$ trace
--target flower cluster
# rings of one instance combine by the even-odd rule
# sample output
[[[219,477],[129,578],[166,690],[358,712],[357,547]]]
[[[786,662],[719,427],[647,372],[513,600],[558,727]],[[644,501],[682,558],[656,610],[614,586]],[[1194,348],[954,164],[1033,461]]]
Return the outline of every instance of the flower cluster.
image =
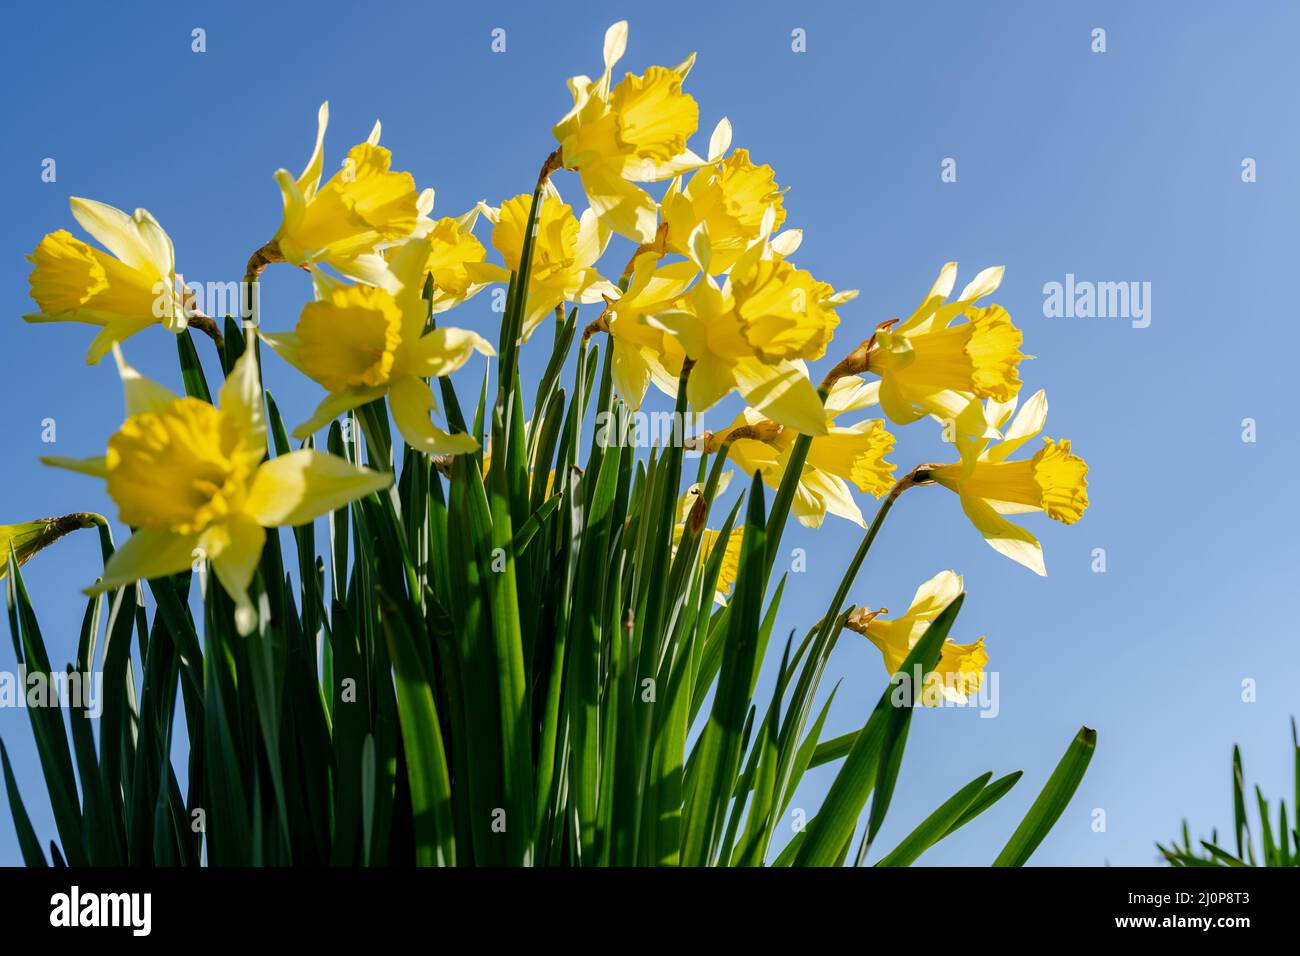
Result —
[[[732,125],[718,121],[702,155],[688,145],[699,129],[699,107],[685,87],[694,59],[614,78],[628,38],[626,22],[608,29],[600,77],[570,79],[573,107],[552,129],[559,148],[543,170],[535,225],[528,235],[533,197],[523,194],[455,216],[433,218],[434,193],[393,168],[378,125],[323,183],[328,104],[321,106],[315,145],[301,174],[276,172],[284,207],[282,226],[249,262],[252,279],[269,263],[288,262],[311,272],[315,293],[292,330],[261,332],[264,344],[326,392],[315,413],[293,431],[303,440],[348,411],[386,400],[400,436],[418,453],[453,456],[479,451],[474,437],[437,426],[433,381],[494,350],[480,335],[434,321],[494,283],[523,282],[522,342],[565,306],[600,305],[584,336],[608,335],[613,385],[627,407],[639,409],[651,384],[701,414],[734,392],[746,406],[730,425],[703,437],[704,448],[777,489],[790,468],[800,471],[792,511],[801,523],[816,528],[829,513],[866,527],[853,491],[890,500],[906,487],[931,483],[955,492],[966,515],[993,548],[1039,574],[1046,573],[1040,544],[1009,516],[1038,510],[1068,525],[1087,508],[1086,466],[1067,442],[1048,438],[1026,458],[1010,457],[1043,430],[1048,404],[1041,390],[1018,409],[1022,337],[1005,308],[987,301],[1002,281],[1001,267],[982,271],[953,298],[957,264],[949,262],[910,317],[851,332],[855,345],[817,386],[807,366],[827,355],[854,290],[837,289],[794,262],[803,232],[788,227],[783,191],[773,170],[732,145]],[[98,327],[87,361],[115,352],[127,392],[127,418],[101,458],[51,462],[100,476],[135,537],[114,556],[101,587],[174,573],[206,559],[239,607],[242,631],[254,626],[248,594],[268,527],[301,524],[389,484],[390,472],[366,470],[308,447],[267,460],[260,374],[250,347],[223,385],[218,406],[172,393],[138,375],[122,359],[118,344],[155,323],[179,333],[197,316],[178,283],[173,245],[153,216],[74,198],[71,213],[103,251],[61,230],[43,238],[31,257],[32,322],[80,322]],[[892,670],[960,589],[960,579],[947,571],[923,585],[903,618],[857,620]],[[896,441],[885,422],[905,426],[927,418],[939,424],[957,460],[919,466],[899,482],[890,461]],[[946,647],[940,668],[960,675],[952,692],[960,697],[978,687],[986,656],[981,641]],[[700,559],[716,544],[725,550],[717,597],[722,601],[736,574],[740,537],[706,533]],[[615,235],[636,245],[622,273],[602,273],[601,260]],[[562,169],[578,174],[587,209],[565,202],[549,174]],[[678,539],[701,488],[683,498]],[[474,234],[481,219],[491,227],[486,242]],[[658,200],[643,184],[668,183]],[[861,417],[878,404],[884,417]]]

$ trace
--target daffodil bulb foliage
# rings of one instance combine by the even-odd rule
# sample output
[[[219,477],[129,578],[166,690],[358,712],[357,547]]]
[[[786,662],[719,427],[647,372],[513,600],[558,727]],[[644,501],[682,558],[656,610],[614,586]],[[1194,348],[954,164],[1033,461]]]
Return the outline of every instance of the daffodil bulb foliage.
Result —
[[[99,328],[87,351],[86,361],[96,365],[114,345],[155,324],[177,333],[186,329],[187,319],[182,297],[178,294],[174,251],[171,239],[148,210],[136,209],[131,215],[101,202],[75,197],[69,200],[73,217],[107,252],[92,246],[63,229],[46,235],[28,258],[35,265],[29,279],[31,295],[40,311],[22,316],[29,323],[77,322]]]
[[[1040,512],[1061,523],[1072,524],[1081,518],[1088,506],[1087,465],[1082,458],[1072,453],[1070,441],[1047,438],[1031,457],[1012,461],[1009,456],[1043,431],[1048,408],[1046,393],[1040,389],[1017,412],[1015,399],[1004,403],[989,402],[984,409],[989,428],[1002,439],[959,439],[960,462],[930,467],[929,474],[933,481],[959,495],[963,510],[991,547],[1040,575],[1047,574],[1042,549],[1036,537],[1004,516]]]
[[[886,668],[890,674],[898,672],[908,654],[938,615],[950,605],[963,590],[963,578],[949,570],[939,573],[918,588],[906,612],[893,619],[883,618],[887,611],[870,611],[860,607],[849,614],[847,626],[862,634],[881,651]],[[946,702],[963,704],[981,687],[988,658],[983,637],[971,644],[959,644],[949,639],[943,643],[938,664],[928,675],[917,699],[922,705],[933,706]]]
[[[329,120],[328,101],[319,108],[315,147],[303,172],[297,178],[283,168],[274,175],[283,195],[283,221],[274,239],[284,260],[299,266],[327,263],[347,277],[396,290],[381,250],[412,236],[427,233],[434,225],[428,217],[434,202],[433,190],[418,192],[411,173],[392,171],[392,152],[379,145],[381,125],[377,120],[368,138],[350,149],[338,170],[322,183],[324,160],[324,139]]]
[[[430,305],[422,296],[422,283],[428,267],[428,242],[415,238],[402,246],[390,263],[398,292],[394,294],[375,286],[341,284],[317,273],[317,300],[305,305],[294,332],[262,334],[262,338],[283,359],[329,392],[309,419],[294,429],[294,437],[305,438],[347,412],[387,396],[397,430],[411,447],[430,454],[458,454],[476,451],[479,445],[471,435],[448,433],[432,423],[430,416],[437,406],[428,379],[445,376],[462,367],[475,352],[493,356],[493,347],[477,333],[445,326],[426,331]]]
[[[242,634],[252,633],[258,618],[248,595],[269,528],[304,524],[388,485],[394,480],[390,473],[370,471],[328,454],[305,448],[267,460],[266,426],[256,359],[251,349],[240,358],[221,388],[218,407],[191,397],[182,397],[137,373],[114,348],[125,393],[127,417],[119,430],[109,438],[105,455],[88,459],[42,458],[45,463],[102,478],[123,522],[136,530],[105,566],[103,578],[87,593],[99,593],[141,580],[176,574],[208,560],[219,582],[236,604],[236,625]]]

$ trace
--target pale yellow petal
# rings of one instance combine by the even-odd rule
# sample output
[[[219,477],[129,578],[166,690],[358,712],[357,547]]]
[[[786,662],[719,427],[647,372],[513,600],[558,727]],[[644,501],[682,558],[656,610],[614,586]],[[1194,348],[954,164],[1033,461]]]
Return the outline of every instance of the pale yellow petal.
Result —
[[[1047,575],[1041,546],[1035,537],[1024,529],[998,514],[988,503],[968,495],[962,495],[961,500],[963,509],[975,527],[982,534],[989,545],[999,552],[1041,576]]]
[[[126,416],[131,417],[143,413],[163,411],[174,402],[179,400],[179,396],[163,386],[143,376],[126,362],[119,347],[115,344],[112,350],[117,363],[120,377],[124,388],[126,409]]]
[[[245,507],[246,512],[263,526],[272,527],[303,524],[391,484],[393,477],[391,473],[374,471],[356,466],[339,457],[309,449],[302,449],[263,463],[254,476]]]
[[[407,377],[394,382],[390,390],[389,401],[395,426],[407,444],[416,450],[431,454],[461,454],[472,453],[480,447],[474,437],[464,433],[451,434],[435,426],[430,419],[430,413],[436,407],[429,385],[417,378]]]
[[[248,592],[257,568],[266,538],[266,531],[255,519],[246,514],[236,514],[206,529],[199,539],[198,546],[204,557],[210,560],[214,572],[222,586],[238,606],[237,622],[240,633],[245,634],[252,630],[244,623],[249,619],[251,608]]]
[[[103,579],[87,592],[97,593],[131,584],[137,581],[158,578],[188,570],[201,555],[197,551],[197,536],[176,534],[168,530],[139,529],[115,551],[105,568]]]
[[[236,422],[247,444],[252,448],[263,447],[266,442],[266,427],[261,383],[254,348],[248,348],[241,356],[221,387],[219,394],[219,408]]]

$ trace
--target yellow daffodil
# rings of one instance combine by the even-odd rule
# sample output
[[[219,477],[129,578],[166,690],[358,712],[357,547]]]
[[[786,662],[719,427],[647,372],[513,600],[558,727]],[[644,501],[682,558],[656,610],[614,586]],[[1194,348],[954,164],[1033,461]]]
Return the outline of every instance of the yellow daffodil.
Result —
[[[131,215],[103,203],[75,197],[70,200],[71,212],[79,224],[107,249],[107,253],[82,242],[63,229],[45,236],[28,259],[36,266],[30,275],[30,293],[41,311],[22,316],[28,323],[79,322],[100,328],[86,355],[87,363],[97,364],[113,345],[156,323],[176,333],[186,329],[187,320],[181,297],[177,293],[174,254],[171,240],[149,212],[139,208]]]
[[[1031,397],[1014,417],[1015,401],[987,404],[986,413],[990,427],[1001,430],[1003,440],[994,443],[986,439],[959,441],[960,462],[932,467],[929,475],[935,482],[957,493],[966,514],[991,547],[1042,576],[1046,574],[1041,545],[1032,534],[1002,516],[1044,511],[1048,517],[1069,525],[1079,520],[1088,506],[1086,461],[1072,453],[1070,441],[1044,438],[1044,445],[1029,459],[1008,461],[1014,451],[1042,431],[1048,408],[1045,392],[1041,390]]]
[[[747,150],[738,149],[723,161],[695,172],[683,188],[680,178],[673,181],[661,203],[663,220],[668,226],[669,250],[682,255],[692,255],[687,241],[701,223],[706,225],[712,252],[712,267],[716,274],[726,273],[752,244],[764,238],[785,220],[782,195],[770,166],[753,164]]]
[[[266,461],[266,427],[254,349],[245,352],[219,391],[220,408],[191,397],[181,397],[136,372],[113,347],[126,394],[126,421],[109,440],[105,456],[83,460],[45,457],[44,462],[106,479],[108,494],[118,506],[120,520],[137,530],[109,561],[95,592],[184,571],[200,560],[210,560],[216,576],[237,605],[236,622],[241,633],[250,633],[257,621],[248,593],[269,528],[303,524],[391,483],[392,474],[372,472],[331,455],[306,448]]]
[[[947,263],[925,299],[909,318],[895,327],[878,330],[867,360],[867,369],[881,377],[881,408],[894,423],[907,424],[928,414],[955,425],[958,431],[969,434],[984,424],[977,399],[988,398],[1002,403],[1015,397],[1020,387],[1018,364],[1027,357],[1018,350],[1023,338],[1002,306],[975,307],[975,302],[997,290],[1005,270],[997,266],[980,272],[953,302],[946,302],[956,279],[957,263]]]
[[[44,518],[18,524],[0,526],[0,580],[8,573],[11,550],[20,568],[36,554],[73,530],[104,525],[104,519],[99,515],[88,513],[77,513],[59,517]]]
[[[739,563],[744,530],[742,525],[733,528],[724,543],[714,594],[714,602],[724,606],[739,572]],[[692,485],[678,500],[678,519],[674,529],[673,550],[674,555],[691,514],[703,491],[703,486],[697,483]],[[721,531],[702,527],[699,536],[698,564],[701,570],[705,568],[721,538]],[[715,497],[723,495],[730,480],[731,473],[727,472],[722,475],[715,493]]]
[[[397,290],[380,251],[405,239],[426,232],[432,226],[427,218],[435,199],[431,189],[418,194],[411,173],[391,171],[391,152],[379,145],[381,127],[378,121],[366,141],[351,148],[340,170],[323,183],[323,141],[329,118],[329,103],[322,104],[318,114],[318,132],[314,150],[304,172],[296,178],[283,168],[274,174],[283,194],[284,217],[274,240],[286,261],[302,266],[326,262],[345,276],[393,291]]]
[[[325,281],[319,289],[320,298],[304,307],[294,332],[265,334],[261,337],[288,362],[330,392],[309,420],[293,430],[296,437],[306,437],[347,411],[387,395],[397,429],[411,447],[432,454],[457,454],[476,451],[478,444],[469,434],[448,434],[430,422],[430,413],[437,405],[427,379],[444,376],[463,366],[475,351],[485,355],[495,354],[490,344],[475,332],[452,328],[438,328],[425,333],[427,304],[421,296],[429,245],[419,238],[408,241],[391,260],[392,273],[400,285],[396,295],[375,286],[353,286]]]
[[[477,206],[460,217],[444,217],[433,222],[427,233],[421,237],[428,248],[424,272],[432,277],[432,297],[429,301],[429,310],[434,314],[439,314],[461,304],[476,295],[492,281],[499,281],[499,272],[486,265],[486,249],[472,232],[481,209]],[[386,258],[391,261],[402,247],[396,246],[387,251]]]
[[[962,578],[951,571],[943,571],[919,587],[906,613],[893,620],[884,620],[879,615],[888,611],[871,612],[858,609],[849,615],[848,626],[867,637],[882,653],[885,665],[891,675],[897,672],[912,649],[935,619],[962,591]],[[937,666],[928,677],[918,700],[925,705],[936,705],[942,700],[964,704],[981,686],[988,658],[982,636],[973,644],[962,645],[945,639]]]
[[[702,277],[690,292],[680,297],[671,308],[646,309],[645,324],[669,334],[660,345],[660,360],[671,373],[681,369],[683,356],[694,362],[686,385],[690,409],[701,414],[735,390],[762,416],[806,434],[823,435],[828,432],[821,402],[801,362],[788,359],[764,360],[756,354],[745,334],[745,324],[732,291],[734,286],[729,278],[720,288],[710,273],[712,250],[707,225],[700,225],[692,235],[692,261]],[[645,255],[638,258],[635,282],[644,268]],[[675,394],[677,383],[671,379],[668,394]],[[689,263],[677,263],[664,268],[681,268]],[[618,341],[618,329],[610,326]]]
[[[571,110],[552,130],[560,145],[563,166],[578,172],[589,201],[597,216],[613,231],[644,244],[652,241],[657,225],[657,203],[632,182],[663,181],[717,159],[703,160],[687,148],[687,140],[698,130],[698,106],[681,87],[694,62],[694,53],[673,69],[653,65],[641,76],[631,74],[612,86],[612,69],[626,50],[628,24],[622,20],[609,28],[604,39],[604,71],[594,83],[588,76],[575,76],[567,83],[575,101]]]
[[[618,293],[616,287],[601,277],[594,265],[604,251],[611,235],[590,208],[576,219],[571,207],[563,202],[549,183],[538,212],[531,264],[531,275],[523,324],[523,340],[527,340],[544,319],[563,303],[598,303],[604,296]],[[495,224],[491,243],[503,256],[506,268],[487,266],[474,270],[477,277],[508,281],[511,272],[519,272],[532,195],[520,195],[503,203],[500,208],[482,207],[487,218]]]
[[[676,395],[684,354],[680,348],[676,348],[662,325],[650,321],[649,317],[668,310],[689,287],[698,273],[697,267],[689,261],[659,265],[664,249],[657,245],[637,253],[633,265],[633,271],[625,291],[613,290],[599,323],[609,332],[612,351],[612,375],[616,390],[632,410],[639,409],[651,380],[667,395]]]
[[[796,268],[770,243],[759,243],[746,251],[732,269],[728,279],[743,337],[760,359],[768,363],[797,359],[812,361],[822,357],[839,321],[835,308],[857,298],[857,290],[836,291],[828,284],[817,280],[807,271]],[[769,208],[765,217],[773,222],[775,213]]]
[[[880,498],[894,486],[894,465],[885,460],[895,441],[880,419],[867,419],[846,427],[832,424],[838,415],[875,404],[875,387],[855,379],[841,379],[829,393],[824,413],[826,433],[812,439],[790,511],[806,527],[818,527],[829,512],[865,527],[865,521],[848,485]],[[747,474],[761,473],[765,484],[778,489],[790,458],[795,436],[752,408],[745,409],[727,429],[708,438],[705,450],[716,451],[730,437],[729,457]]]

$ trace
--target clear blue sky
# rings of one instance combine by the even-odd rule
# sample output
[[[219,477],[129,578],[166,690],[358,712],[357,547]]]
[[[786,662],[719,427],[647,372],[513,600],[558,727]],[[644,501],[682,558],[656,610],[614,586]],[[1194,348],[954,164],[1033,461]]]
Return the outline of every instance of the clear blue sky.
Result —
[[[567,110],[566,76],[599,73],[602,31],[618,17],[632,22],[626,70],[700,54],[687,86],[701,104],[701,151],[718,117],[732,119],[738,144],[778,171],[791,224],[806,230],[797,261],[837,287],[860,287],[863,296],[841,310],[840,352],[874,324],[912,309],[944,261],[958,260],[963,281],[988,264],[1006,265],[998,299],[1026,332],[1025,393],[1047,387],[1051,436],[1071,438],[1090,464],[1091,510],[1074,528],[1026,518],[1045,545],[1049,576],[1043,580],[989,550],[942,489],[910,491],[894,511],[852,595],[857,602],[901,609],[919,582],[948,567],[964,574],[969,594],[957,637],[984,635],[1001,685],[997,719],[950,709],[918,715],[882,846],[889,846],[952,791],[983,770],[1026,769],[1026,780],[995,809],[923,859],[948,864],[991,862],[1080,723],[1099,730],[1098,754],[1077,797],[1034,861],[1045,864],[1148,864],[1185,815],[1201,830],[1230,824],[1228,758],[1233,741],[1244,744],[1248,776],[1276,796],[1290,792],[1287,718],[1300,704],[1296,625],[1285,608],[1297,574],[1297,509],[1286,493],[1300,465],[1295,412],[1284,400],[1296,383],[1297,321],[1279,291],[1294,280],[1299,205],[1300,125],[1295,121],[1297,12],[1294,3],[718,3],[654,3],[21,4],[7,8],[1,33],[4,214],[0,230],[0,379],[5,388],[0,524],[77,510],[113,510],[94,481],[39,467],[38,454],[95,455],[122,417],[113,364],[84,366],[88,329],[25,326],[27,254],[47,230],[76,228],[66,206],[70,194],[151,210],[173,237],[187,279],[238,279],[248,254],[276,231],[281,211],[273,170],[301,168],[311,148],[317,104],[330,100],[329,166],[380,117],[397,165],[436,190],[442,215],[526,191],[553,142],[548,129]],[[56,664],[72,657],[83,605],[76,590],[94,578],[99,553],[93,532],[82,532],[24,569]],[[791,578],[779,631],[801,630],[820,614],[860,532],[834,517],[818,533],[790,529],[785,544],[808,549],[809,572]],[[1042,286],[1070,274],[1081,280],[1151,282],[1152,324],[1138,330],[1125,320],[1044,318]],[[886,677],[877,652],[846,633],[826,678],[843,681],[826,733],[859,726]],[[25,712],[0,709],[0,726],[40,835],[55,835]],[[303,277],[283,269],[265,284],[264,322],[288,329],[308,291]],[[178,387],[172,338],[156,329],[129,342],[128,356],[146,372]],[[895,459],[902,469],[947,453],[931,426],[901,429]],[[267,378],[290,419],[300,419],[320,395],[277,365]],[[459,310],[454,322],[496,336],[487,296]],[[7,807],[0,814],[0,864],[19,861]],[[816,773],[794,802],[812,811],[830,777]],[[44,418],[57,420],[57,447],[40,443]],[[207,53],[191,53],[192,28],[207,30]],[[939,181],[944,158],[957,159],[957,183]],[[507,52],[490,52],[492,28],[506,29]],[[57,159],[57,183],[41,182],[43,158]],[[807,53],[791,52],[792,29],[807,30]],[[1091,572],[1093,548],[1106,549],[1107,573]],[[1090,52],[1094,27],[1106,29],[1106,53]],[[565,198],[580,199],[575,176],[559,176]],[[1242,419],[1257,420],[1258,441],[1242,442]],[[1241,162],[1254,158],[1259,181],[1242,183]],[[9,640],[0,643],[0,669],[15,669]],[[1242,680],[1257,681],[1257,702],[1242,703]],[[1106,832],[1092,831],[1093,808],[1106,811]],[[525,370],[535,376],[542,346],[533,346]]]

